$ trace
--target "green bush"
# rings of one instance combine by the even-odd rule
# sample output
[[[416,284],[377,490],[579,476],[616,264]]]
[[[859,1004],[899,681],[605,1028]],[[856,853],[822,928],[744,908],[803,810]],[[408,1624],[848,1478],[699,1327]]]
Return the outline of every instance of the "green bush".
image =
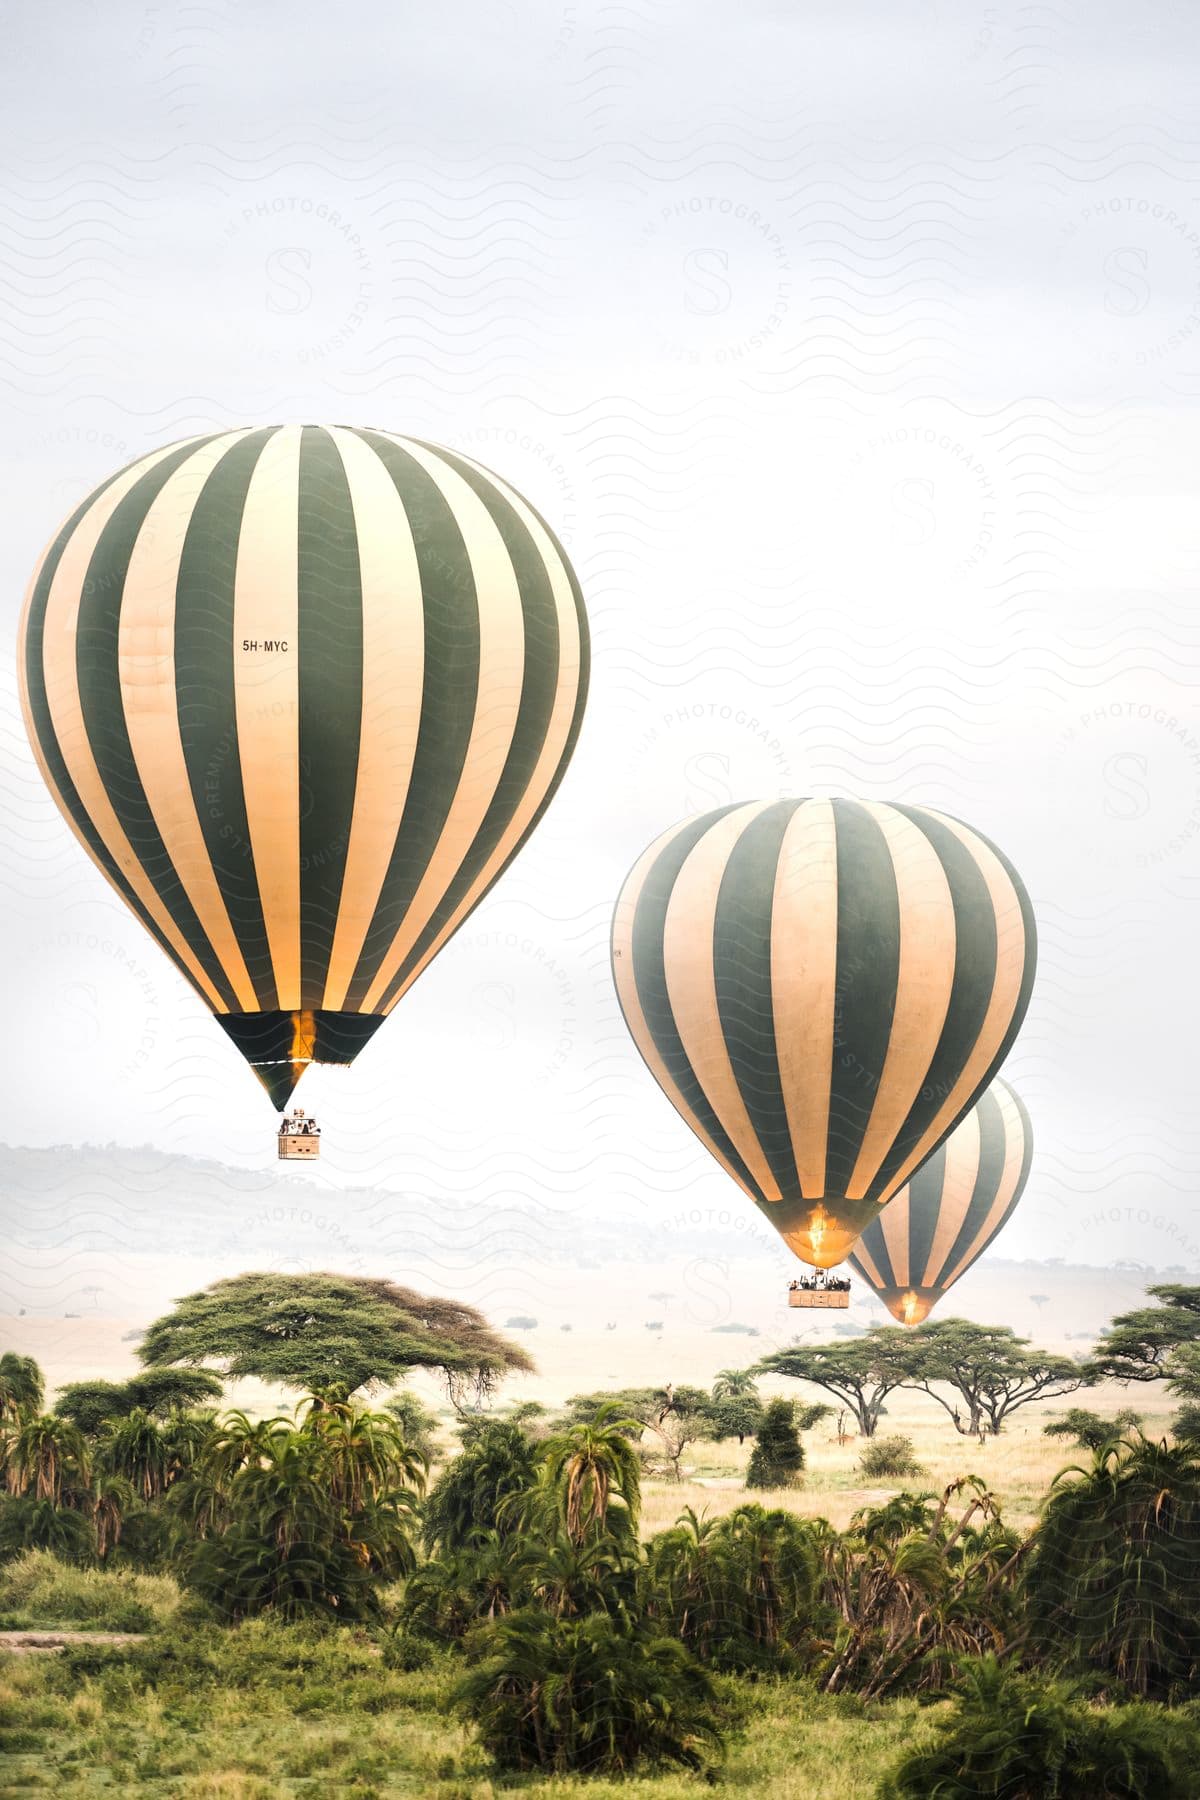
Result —
[[[435,1650],[428,1640],[414,1635],[401,1623],[381,1630],[378,1639],[382,1664],[387,1669],[403,1673],[412,1673],[429,1667],[434,1660]]]
[[[1098,1452],[1108,1442],[1120,1437],[1122,1433],[1141,1425],[1142,1415],[1127,1407],[1109,1419],[1083,1408],[1070,1408],[1062,1418],[1046,1424],[1043,1428],[1043,1435],[1053,1438],[1065,1439],[1083,1448]]]
[[[1176,1440],[1200,1449],[1200,1404],[1189,1402],[1179,1408],[1171,1421],[1170,1429]]]
[[[0,1614],[24,1625],[68,1625],[118,1631],[147,1631],[174,1619],[180,1604],[179,1588],[169,1577],[114,1572],[70,1566],[44,1551],[31,1551],[0,1569]]]
[[[794,1403],[779,1398],[770,1402],[762,1415],[746,1476],[746,1486],[751,1488],[772,1489],[793,1486],[800,1480],[805,1464],[804,1452],[796,1430]]]
[[[964,1668],[954,1709],[934,1724],[932,1741],[908,1751],[878,1788],[878,1800],[1045,1800],[1195,1800],[1195,1768],[1200,1764],[1200,1731],[1193,1722],[1144,1702],[1100,1711],[1086,1705],[1077,1685],[1012,1673],[990,1656]]]
[[[82,1513],[59,1505],[50,1499],[37,1499],[30,1495],[0,1499],[0,1567],[30,1551],[41,1550],[65,1560],[84,1562],[93,1557],[96,1549],[96,1534],[91,1521]]]
[[[558,1619],[531,1607],[481,1628],[470,1645],[476,1664],[458,1686],[458,1708],[476,1722],[482,1744],[502,1770],[624,1775],[643,1765],[676,1764],[696,1771],[713,1765],[723,1747],[716,1692],[711,1677],[677,1640],[650,1634],[626,1621],[599,1612],[582,1618]]]
[[[859,1459],[859,1468],[864,1475],[872,1479],[915,1476],[922,1473],[921,1465],[916,1460],[912,1439],[901,1434],[886,1437],[870,1439],[865,1444]]]

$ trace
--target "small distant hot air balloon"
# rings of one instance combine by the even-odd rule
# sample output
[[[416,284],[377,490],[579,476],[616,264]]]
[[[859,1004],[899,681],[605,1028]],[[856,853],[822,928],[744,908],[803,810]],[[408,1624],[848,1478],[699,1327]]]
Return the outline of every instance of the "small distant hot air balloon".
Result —
[[[1025,1189],[1032,1159],[1032,1133],[1026,1109],[1013,1089],[998,1078],[950,1135],[863,1233],[849,1261],[901,1324],[918,1325],[951,1286],[989,1246],[1011,1216]]]
[[[732,805],[676,825],[648,849],[629,875],[616,905],[612,946],[614,978],[625,1020],[650,1070],[692,1129],[804,1262],[831,1268],[969,1110],[1004,1060],[1026,1012],[1036,961],[1035,920],[1021,881],[1003,855],[969,826],[921,807],[810,798]]]
[[[579,730],[587,683],[587,627],[578,586],[560,545],[528,503],[502,480],[461,454],[373,429],[281,426],[217,432],[151,452],[111,478],[72,514],[42,557],[26,601],[19,660],[26,725],[48,787],[83,847],[209,1007],[281,1109],[309,1061],[348,1064],[521,848],[561,782]]]

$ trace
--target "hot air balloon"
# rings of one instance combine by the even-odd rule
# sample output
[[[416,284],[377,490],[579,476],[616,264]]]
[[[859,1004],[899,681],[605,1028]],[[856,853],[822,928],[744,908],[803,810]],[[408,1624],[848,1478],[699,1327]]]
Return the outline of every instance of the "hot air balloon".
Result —
[[[563,776],[579,731],[587,684],[587,627],[578,585],[561,548],[541,518],[508,484],[459,453],[373,429],[279,425],[198,436],[140,457],[79,505],[44,553],[26,597],[19,659],[26,726],[49,790],[84,848],[211,1010],[281,1110],[310,1061],[349,1064],[435,954],[489,890],[534,830]]]
[[[1026,1186],[1032,1158],[1032,1135],[1028,1113],[1013,1088],[998,1078],[950,1135],[863,1233],[848,1260],[901,1324],[918,1325],[948,1289],[990,1245],[1011,1216]]]
[[[806,798],[734,804],[678,824],[652,845],[630,872],[616,906],[612,945],[614,979],[626,1023],[653,1075],[692,1129],[803,1261],[831,1268],[969,1110],[1003,1061],[1026,1012],[1036,961],[1035,919],[1020,879],[1001,853],[968,825],[922,807]]]

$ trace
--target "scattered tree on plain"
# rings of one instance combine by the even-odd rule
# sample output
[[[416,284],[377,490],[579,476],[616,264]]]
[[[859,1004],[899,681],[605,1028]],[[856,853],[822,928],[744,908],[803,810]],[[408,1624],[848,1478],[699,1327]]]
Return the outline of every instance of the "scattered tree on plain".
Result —
[[[943,1407],[960,1433],[982,1438],[986,1433],[997,1434],[1010,1414],[1035,1400],[1072,1393],[1094,1381],[1094,1371],[1068,1357],[1033,1348],[1006,1326],[981,1326],[971,1321],[954,1318],[929,1321],[908,1334],[906,1383],[926,1393]],[[947,1386],[965,1409],[965,1418],[960,1407],[938,1390]]]
[[[796,1344],[766,1356],[757,1366],[758,1373],[783,1375],[821,1387],[853,1413],[863,1437],[872,1437],[887,1397],[907,1379],[910,1367],[905,1332],[899,1327],[881,1325],[870,1328],[862,1337],[836,1343]]]

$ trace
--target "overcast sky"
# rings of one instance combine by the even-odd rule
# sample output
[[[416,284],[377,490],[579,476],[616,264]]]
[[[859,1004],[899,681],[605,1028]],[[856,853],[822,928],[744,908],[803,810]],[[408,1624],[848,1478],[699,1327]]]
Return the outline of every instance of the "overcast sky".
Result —
[[[466,448],[522,489],[558,528],[578,569],[595,631],[592,701],[571,774],[533,843],[350,1073],[313,1071],[298,1096],[325,1116],[328,1149],[314,1184],[375,1183],[477,1201],[517,1193],[549,1208],[748,1207],[662,1099],[625,1038],[607,976],[607,917],[625,871],[650,838],[680,816],[736,797],[833,792],[928,803],[966,818],[1002,845],[1024,875],[1041,922],[1042,976],[1006,1073],[1029,1104],[1038,1147],[1029,1191],[1004,1240],[1007,1254],[1200,1265],[1197,903],[1200,898],[1200,435],[1200,25],[1191,4],[995,6],[968,0],[587,6],[478,0],[432,8],[203,1],[187,8],[80,0],[53,12],[28,0],[5,6],[0,357],[4,491],[3,872],[7,1039],[3,1135],[9,1143],[147,1142],[248,1167],[270,1161],[274,1114],[226,1038],[83,857],[39,785],[16,712],[11,643],[28,572],[62,513],[115,467],[153,446],[211,426],[299,418],[376,424]]]

